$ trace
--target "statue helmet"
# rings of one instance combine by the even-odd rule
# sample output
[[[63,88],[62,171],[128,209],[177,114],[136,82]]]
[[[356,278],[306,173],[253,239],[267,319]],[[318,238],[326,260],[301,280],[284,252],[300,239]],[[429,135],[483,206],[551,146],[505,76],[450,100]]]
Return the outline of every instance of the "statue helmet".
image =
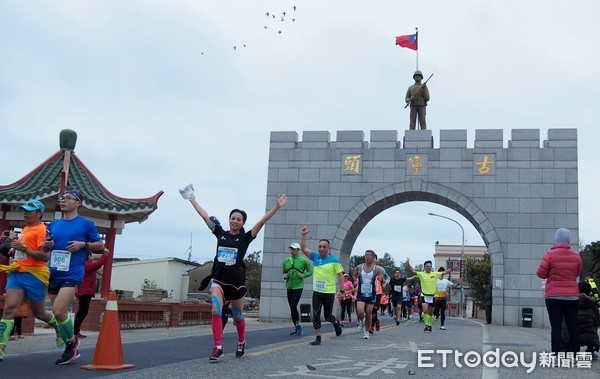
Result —
[[[422,80],[424,76],[423,75],[421,71],[420,70],[416,70],[413,75],[413,80],[417,75],[422,77],[421,78]]]

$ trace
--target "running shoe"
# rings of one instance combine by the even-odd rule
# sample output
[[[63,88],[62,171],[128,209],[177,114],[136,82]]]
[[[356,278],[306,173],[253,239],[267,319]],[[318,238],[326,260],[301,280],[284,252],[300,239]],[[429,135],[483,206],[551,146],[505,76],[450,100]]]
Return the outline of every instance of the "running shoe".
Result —
[[[372,334],[374,333],[374,329],[373,326],[371,326],[368,331],[371,335]]]
[[[316,339],[310,343],[311,345],[316,346],[321,345],[321,340]]]
[[[376,331],[380,331],[380,320],[378,319],[375,324],[375,329]]]
[[[67,342],[65,350],[62,355],[55,363],[57,365],[65,365],[70,363],[80,357],[80,355],[77,349],[79,346],[79,342],[77,338],[75,338],[74,341]]]
[[[339,319],[338,321],[337,319],[336,322],[334,325],[335,332],[336,336],[340,336],[342,334],[342,330]]]
[[[76,336],[74,337],[77,337],[77,339],[86,339],[87,337],[87,336],[80,333],[78,333],[74,335]]]
[[[246,345],[245,341],[241,342],[238,342],[237,348],[235,356],[237,357],[235,358],[242,358],[245,354],[245,345]]]
[[[290,333],[290,335],[297,335],[297,328],[294,328]]]
[[[400,320],[396,319],[396,325],[397,327],[400,323]]]
[[[19,335],[18,334],[17,339],[24,339],[24,336],[23,335]]]
[[[370,337],[369,338],[369,334],[366,330],[363,334],[363,339],[369,339]]]
[[[12,334],[9,338],[10,341],[15,341],[16,339],[17,338],[13,335]]]
[[[432,327],[430,326],[428,326],[428,332],[431,333],[432,331]]]
[[[300,335],[299,336],[303,334],[303,329],[301,325],[299,323],[296,327],[296,335]]]
[[[351,318],[349,318],[348,321],[349,324],[353,323],[352,322]]]
[[[424,332],[429,332],[429,327],[427,326],[424,327]]]
[[[358,320],[357,322],[357,326],[359,331],[360,332],[364,331],[364,324],[362,320]]]
[[[213,351],[209,358],[209,362],[214,363],[212,362],[217,362],[219,359],[223,354],[223,350],[216,347],[215,348],[214,346]],[[237,351],[236,354],[237,356]]]
[[[446,330],[446,327],[442,325],[440,328],[442,330]]]

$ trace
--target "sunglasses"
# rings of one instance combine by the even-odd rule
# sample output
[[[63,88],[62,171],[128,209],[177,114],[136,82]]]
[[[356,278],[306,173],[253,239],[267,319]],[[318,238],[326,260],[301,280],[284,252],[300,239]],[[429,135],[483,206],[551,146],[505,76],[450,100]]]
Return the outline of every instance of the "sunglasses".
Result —
[[[430,268],[433,266],[431,265],[426,265],[423,267]]]
[[[77,198],[69,196],[61,196],[57,199],[60,201],[80,201]]]

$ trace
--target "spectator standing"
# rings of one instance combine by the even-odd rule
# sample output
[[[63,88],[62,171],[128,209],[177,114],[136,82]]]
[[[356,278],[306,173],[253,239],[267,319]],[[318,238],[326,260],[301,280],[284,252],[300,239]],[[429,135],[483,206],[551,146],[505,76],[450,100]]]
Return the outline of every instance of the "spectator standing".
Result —
[[[492,320],[492,313],[493,295],[492,291],[493,291],[491,282],[486,287],[486,291],[484,297],[484,304],[486,316],[486,324],[491,324]]]
[[[96,295],[96,273],[105,263],[109,255],[109,250],[105,248],[99,258],[94,261],[91,252],[88,256],[88,259],[85,263],[85,274],[82,283],[77,287],[76,296],[78,300],[78,310],[75,316],[74,327],[75,338],[84,339],[88,337],[80,333],[81,326],[88,313],[91,300]]]
[[[572,250],[570,244],[571,237],[569,229],[559,228],[555,234],[555,243],[550,250],[545,253],[536,272],[537,276],[546,280],[545,289],[545,301],[551,327],[551,349],[554,354],[560,351],[562,323],[565,319],[567,329],[570,336],[570,343],[567,347],[569,352],[579,352],[579,334],[577,326],[577,318],[579,299],[579,291],[577,283],[577,279],[581,272],[582,266],[582,261],[579,253]]]

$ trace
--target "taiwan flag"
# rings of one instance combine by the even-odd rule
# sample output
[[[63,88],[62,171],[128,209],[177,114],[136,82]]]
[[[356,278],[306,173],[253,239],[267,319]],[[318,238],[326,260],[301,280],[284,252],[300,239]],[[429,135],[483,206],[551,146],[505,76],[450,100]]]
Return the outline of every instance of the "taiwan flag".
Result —
[[[396,38],[396,45],[414,50],[418,50],[418,34],[412,34],[410,35],[397,36]]]

